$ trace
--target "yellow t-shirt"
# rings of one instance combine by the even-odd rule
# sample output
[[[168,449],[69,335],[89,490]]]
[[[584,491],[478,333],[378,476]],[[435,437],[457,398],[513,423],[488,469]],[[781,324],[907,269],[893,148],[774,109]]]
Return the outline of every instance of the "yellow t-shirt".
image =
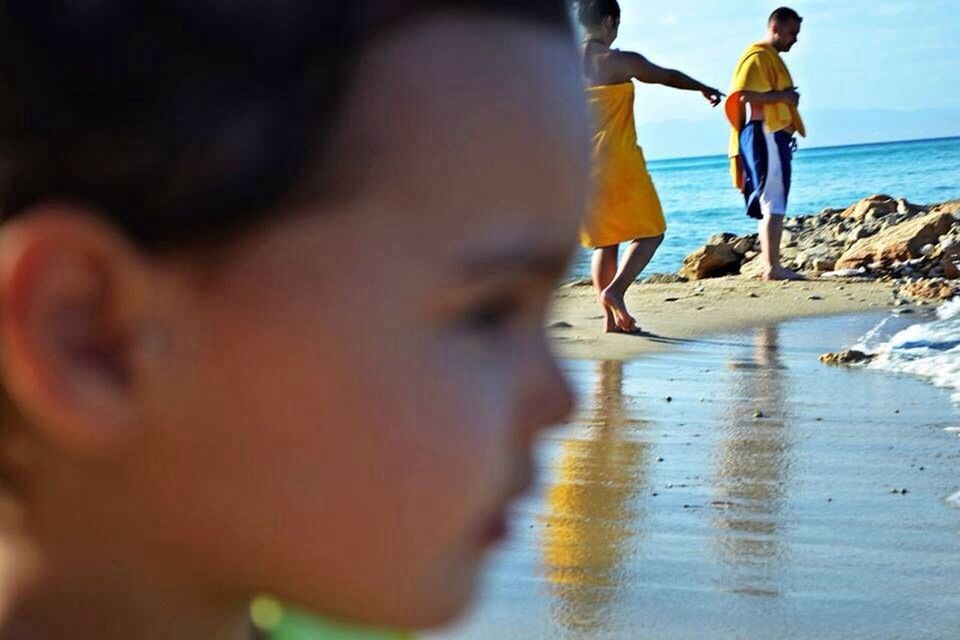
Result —
[[[728,152],[731,162],[731,174],[735,187],[742,188],[742,170],[739,160],[739,134],[745,125],[746,115],[746,107],[740,99],[743,91],[764,92],[789,90],[795,86],[790,73],[781,57],[774,47],[765,43],[759,43],[751,46],[744,52],[737,64],[725,104],[725,112],[732,127]],[[765,127],[772,133],[791,127],[801,136],[806,136],[805,126],[797,108],[784,102],[763,104]]]

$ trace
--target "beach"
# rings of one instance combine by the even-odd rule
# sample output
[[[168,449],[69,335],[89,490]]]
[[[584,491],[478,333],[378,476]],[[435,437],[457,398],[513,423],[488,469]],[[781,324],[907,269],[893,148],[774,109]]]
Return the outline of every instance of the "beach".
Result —
[[[892,282],[819,280],[795,283],[769,282],[732,277],[726,277],[687,283],[665,284],[641,284],[628,290],[626,301],[645,333],[640,336],[605,334],[594,291],[585,280],[568,283],[557,292],[549,321],[551,337],[560,356],[566,358],[607,359],[629,359],[682,346],[684,341],[695,337],[772,324],[790,319],[883,310],[903,312],[906,307],[897,307],[897,288]]]
[[[590,288],[573,284],[558,291],[550,331],[579,399],[579,411],[565,425],[541,439],[537,449],[538,485],[513,511],[509,541],[494,556],[476,608],[456,626],[429,638],[588,638],[592,639],[807,638],[954,638],[960,626],[960,510],[956,501],[960,482],[960,412],[950,389],[938,388],[923,378],[864,368],[827,367],[817,360],[821,353],[849,348],[876,334],[903,335],[937,320],[933,308],[895,306],[893,284],[826,281],[774,284],[728,278],[684,284],[635,286],[628,300],[647,336],[602,335]]]

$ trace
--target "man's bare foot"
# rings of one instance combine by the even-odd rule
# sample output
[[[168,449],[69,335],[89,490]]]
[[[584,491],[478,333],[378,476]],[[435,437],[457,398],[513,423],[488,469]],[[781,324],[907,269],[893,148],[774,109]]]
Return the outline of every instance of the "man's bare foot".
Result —
[[[635,319],[631,316],[626,307],[623,297],[607,289],[601,293],[600,298],[601,303],[608,314],[612,314],[616,329],[620,331],[629,333],[636,332],[638,329]]]
[[[761,278],[766,281],[797,281],[806,280],[805,276],[779,265],[771,269],[764,271]]]

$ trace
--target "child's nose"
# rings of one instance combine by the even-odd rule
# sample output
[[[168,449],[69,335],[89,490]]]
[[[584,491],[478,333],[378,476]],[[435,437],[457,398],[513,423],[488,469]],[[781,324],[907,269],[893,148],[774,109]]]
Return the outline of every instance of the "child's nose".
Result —
[[[575,399],[571,388],[565,375],[558,373],[554,391],[555,398],[552,404],[553,412],[548,418],[546,426],[554,426],[568,418],[575,408]]]
[[[528,383],[525,387],[523,416],[525,428],[534,431],[539,431],[559,424],[569,416],[575,407],[575,399],[571,388],[556,359],[544,343],[535,355],[529,353],[528,364]]]

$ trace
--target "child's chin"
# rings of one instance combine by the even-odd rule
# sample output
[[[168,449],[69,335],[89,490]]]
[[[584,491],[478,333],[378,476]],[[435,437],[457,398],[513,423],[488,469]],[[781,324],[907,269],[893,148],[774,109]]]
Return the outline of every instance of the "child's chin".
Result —
[[[428,589],[417,601],[409,603],[405,612],[401,615],[404,619],[400,625],[403,628],[421,630],[431,629],[446,626],[454,622],[463,615],[473,601],[479,578],[479,572],[482,565],[479,558],[453,573],[437,588]]]
[[[476,590],[481,563],[477,561],[468,563],[429,585],[406,585],[393,594],[381,592],[381,602],[374,604],[368,600],[369,607],[359,610],[342,610],[333,615],[339,619],[348,620],[365,627],[398,630],[423,631],[448,626],[462,616],[471,603]]]

